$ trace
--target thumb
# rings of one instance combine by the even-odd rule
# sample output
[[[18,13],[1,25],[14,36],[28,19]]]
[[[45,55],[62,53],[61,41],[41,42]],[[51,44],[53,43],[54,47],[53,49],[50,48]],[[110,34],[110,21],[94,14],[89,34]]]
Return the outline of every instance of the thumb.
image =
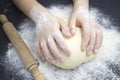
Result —
[[[69,20],[69,24],[71,35],[74,35],[76,32],[76,17],[75,16],[71,16]]]
[[[66,22],[61,19],[59,19],[60,27],[61,30],[64,36],[67,37],[67,38],[72,36],[70,32],[70,30],[66,23],[64,23]]]

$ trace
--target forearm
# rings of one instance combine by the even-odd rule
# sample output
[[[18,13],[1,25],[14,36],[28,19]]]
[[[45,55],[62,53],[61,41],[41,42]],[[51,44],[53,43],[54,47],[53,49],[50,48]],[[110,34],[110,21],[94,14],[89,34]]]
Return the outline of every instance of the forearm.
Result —
[[[39,4],[36,0],[13,0],[14,4],[27,16],[30,18],[31,18],[30,14],[33,7],[37,7],[39,11],[40,10],[42,12],[46,12],[47,11],[46,8],[44,8],[41,4],[40,6],[40,2]],[[34,13],[34,12],[33,11],[33,13]]]
[[[81,8],[79,7],[85,8],[89,8],[89,0],[73,0],[74,9]]]

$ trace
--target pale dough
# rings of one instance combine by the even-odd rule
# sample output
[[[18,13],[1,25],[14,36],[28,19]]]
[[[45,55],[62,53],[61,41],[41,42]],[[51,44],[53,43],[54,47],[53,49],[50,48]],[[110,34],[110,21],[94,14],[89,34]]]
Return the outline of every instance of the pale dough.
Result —
[[[83,63],[85,63],[95,58],[95,54],[94,53],[90,56],[88,56],[87,57],[86,52],[82,52],[81,49],[81,43],[82,39],[81,34],[81,30],[78,26],[77,29],[77,31],[75,35],[73,37],[69,38],[68,39],[63,36],[63,37],[65,40],[65,42],[70,50],[71,50],[72,53],[70,57],[66,57],[66,56],[63,51],[59,48],[59,50],[60,50],[62,55],[63,55],[65,59],[63,63],[61,63],[58,61],[54,64],[52,65],[54,65],[61,68],[66,69],[72,69],[78,66]],[[69,12],[66,11],[68,10],[62,11],[64,9],[51,8],[50,12],[54,14],[54,15],[59,17],[63,19],[66,23],[68,23],[70,15],[71,12],[67,11]]]
[[[77,28],[77,32],[72,38],[66,39],[64,36],[65,42],[70,50],[71,50],[72,53],[70,57],[66,57],[66,56],[63,52],[63,51],[59,49],[60,50],[62,55],[63,55],[65,59],[63,63],[61,63],[58,61],[54,64],[52,65],[54,65],[61,68],[66,69],[72,69],[78,66],[83,63],[87,62],[93,59],[94,59],[95,55],[95,54],[90,55],[92,56],[87,56],[86,53],[81,51],[81,40],[82,40],[81,36],[81,32],[80,28]]]

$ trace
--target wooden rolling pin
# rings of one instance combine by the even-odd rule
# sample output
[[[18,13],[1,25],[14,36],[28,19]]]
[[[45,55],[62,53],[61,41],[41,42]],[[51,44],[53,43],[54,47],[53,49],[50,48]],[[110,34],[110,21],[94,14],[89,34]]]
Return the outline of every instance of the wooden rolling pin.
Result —
[[[26,67],[27,70],[31,72],[34,78],[34,80],[45,80],[44,76],[41,74],[38,68],[38,63],[34,57],[33,56],[31,52],[28,47],[20,36],[12,23],[8,21],[5,15],[1,14],[0,15],[0,21],[3,25],[3,29],[6,34],[13,45],[16,49],[20,57],[23,62],[25,67]]]

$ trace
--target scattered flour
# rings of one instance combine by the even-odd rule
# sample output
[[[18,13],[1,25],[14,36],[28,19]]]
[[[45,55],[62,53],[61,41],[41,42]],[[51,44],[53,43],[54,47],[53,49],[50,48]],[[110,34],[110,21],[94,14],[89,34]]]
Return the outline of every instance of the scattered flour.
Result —
[[[76,68],[72,70],[64,70],[56,67],[46,62],[42,62],[39,60],[40,64],[39,68],[42,73],[43,73],[47,80],[120,80],[120,42],[120,34],[117,30],[115,25],[112,24],[109,17],[102,13],[97,9],[93,8],[91,8],[90,11],[94,18],[100,23],[103,34],[104,35],[102,47],[99,50],[96,58],[90,62],[83,64]],[[14,72],[14,74],[20,76],[24,76],[22,77],[28,80],[32,80],[32,78],[30,74],[25,70],[17,54],[17,53],[11,44],[7,47],[9,47],[9,49],[7,52],[5,63],[6,70],[7,69]],[[36,52],[34,44],[35,34],[35,26],[30,20],[26,19],[20,26],[21,30],[19,32],[22,37],[27,44],[31,50],[33,54],[36,54],[36,56],[35,57],[39,59],[39,58]],[[52,11],[52,13],[61,17],[68,15],[70,15],[72,6],[65,7],[63,6],[58,6],[56,7],[52,7],[48,9],[51,11]],[[21,80],[23,80],[22,78]],[[16,72],[18,73],[15,73]]]

